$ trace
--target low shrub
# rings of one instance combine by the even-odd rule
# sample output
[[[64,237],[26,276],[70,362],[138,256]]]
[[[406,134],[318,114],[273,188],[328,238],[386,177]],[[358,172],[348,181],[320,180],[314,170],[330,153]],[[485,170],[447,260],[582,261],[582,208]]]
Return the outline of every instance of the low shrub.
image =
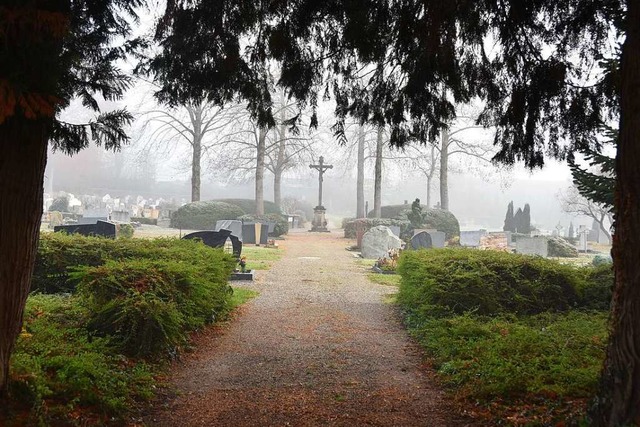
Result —
[[[600,310],[609,310],[612,297],[612,293],[614,284],[614,273],[612,264],[604,264],[593,267],[584,267],[585,277],[584,284],[580,290],[581,298],[581,306],[589,309]]]
[[[409,221],[405,220],[382,218],[361,218],[359,219],[345,218],[342,223],[342,227],[344,230],[344,237],[354,239],[356,238],[356,230],[361,226],[365,232],[376,226],[396,226],[400,227],[400,237],[403,237],[409,233],[411,228]]]
[[[262,222],[260,223],[274,222],[275,224],[273,231],[268,235],[274,237],[278,237],[284,235],[288,233],[288,222],[287,218],[283,215],[279,214],[267,214],[263,215],[242,215],[236,219],[246,222]]]
[[[584,286],[584,276],[573,267],[542,258],[500,252],[457,249],[437,249],[402,252],[397,271],[403,276],[398,299],[408,311],[417,311],[426,315],[443,315],[462,314],[471,310],[480,315],[494,315],[506,313],[521,314],[534,314],[549,311],[565,311],[578,306],[581,301],[578,290]]]
[[[206,260],[193,258],[192,262],[139,260],[110,261],[99,267],[78,267],[71,276],[78,284],[79,295],[83,297],[90,314],[87,327],[98,335],[111,337],[113,341],[123,353],[133,356],[154,356],[161,352],[171,350],[186,342],[188,331],[196,329],[222,316],[226,312],[231,289],[226,283],[235,263],[221,251],[210,250],[212,256]],[[205,261],[214,263],[218,268],[211,268]]]
[[[415,319],[410,325],[411,330],[432,357],[436,368],[448,384],[458,387],[463,394],[473,399],[489,400],[496,397],[511,400],[533,394],[558,397],[589,397],[594,393],[605,352],[607,336],[607,314],[603,312],[573,312],[559,314],[541,314],[523,318],[508,317],[485,318],[468,314],[442,318],[428,318]]]
[[[172,238],[152,239],[119,239],[115,240],[97,237],[90,237],[60,233],[49,233],[41,235],[30,290],[44,293],[73,292],[77,284],[76,280],[70,280],[68,268],[78,266],[90,266],[95,267],[103,265],[109,260],[143,259],[152,260],[165,260],[189,263],[199,259],[213,269],[219,268],[221,261],[216,254],[222,251],[216,251],[204,245],[197,241]]]
[[[424,228],[433,228],[446,233],[446,240],[460,235],[460,227],[457,218],[450,212],[445,210],[425,207],[427,205],[420,205],[424,216]],[[407,204],[401,205],[390,205],[381,207],[381,218],[390,218],[404,220],[408,219],[407,215],[411,212],[411,205]],[[368,217],[373,216],[373,211],[369,211]]]
[[[234,205],[239,207],[244,213],[249,214],[256,214],[256,204],[255,199],[246,199],[228,198],[226,199],[217,199],[212,201],[217,202],[222,202]],[[264,214],[282,214],[281,210],[277,206],[274,202],[264,200],[263,203],[264,210]],[[235,219],[234,217],[229,219]]]
[[[171,227],[176,228],[198,230],[214,230],[217,220],[233,220],[246,213],[242,208],[234,204],[218,201],[202,201],[187,204],[181,207],[172,214],[171,223]]]
[[[612,257],[609,255],[604,255],[598,254],[597,256],[596,254],[592,260],[592,265],[597,267],[603,265],[607,265],[611,266],[613,263]]]
[[[124,223],[122,224],[118,224],[117,227],[117,237],[120,238],[132,238],[134,234],[134,229],[132,225],[128,223]]]
[[[77,296],[43,295],[33,295],[28,298],[25,310],[23,331],[18,340],[11,360],[10,373],[10,391],[13,399],[22,403],[29,415],[29,425],[75,425],[104,424],[118,420],[122,421],[121,416],[137,401],[150,398],[152,394],[153,379],[150,366],[143,362],[133,360],[115,353],[110,339],[93,336],[85,329],[85,320],[89,314]]]

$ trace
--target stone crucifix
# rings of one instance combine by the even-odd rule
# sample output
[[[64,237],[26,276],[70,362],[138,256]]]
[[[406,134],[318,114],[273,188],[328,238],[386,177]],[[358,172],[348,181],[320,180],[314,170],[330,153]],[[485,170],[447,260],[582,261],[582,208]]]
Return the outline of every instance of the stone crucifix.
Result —
[[[319,198],[318,207],[322,207],[322,191],[323,175],[327,169],[333,169],[333,165],[324,164],[324,157],[320,155],[318,164],[309,165],[310,168],[318,170],[319,174]]]

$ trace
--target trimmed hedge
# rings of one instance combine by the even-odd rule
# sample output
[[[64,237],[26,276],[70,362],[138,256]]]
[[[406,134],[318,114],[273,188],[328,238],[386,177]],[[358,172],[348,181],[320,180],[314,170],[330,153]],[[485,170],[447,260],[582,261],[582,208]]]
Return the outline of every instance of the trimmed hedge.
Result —
[[[609,303],[606,291],[608,280],[601,271],[582,270],[542,258],[499,252],[468,249],[432,249],[428,251],[405,251],[399,260],[397,272],[402,276],[398,300],[409,313],[415,313],[419,316],[446,316],[473,312],[479,315],[522,314],[528,315],[546,312],[561,312],[580,307],[590,308]],[[602,279],[596,282],[595,277]]]
[[[260,222],[264,223],[269,222],[275,222],[275,226],[273,232],[268,234],[269,236],[278,237],[288,233],[288,222],[286,217],[280,214],[267,214],[263,215],[244,215],[237,218],[244,222]]]
[[[242,208],[234,204],[218,201],[202,201],[186,204],[173,213],[171,220],[171,227],[175,228],[199,230],[214,230],[217,220],[234,220],[246,213]]]
[[[425,228],[433,228],[445,232],[447,240],[460,235],[460,228],[458,220],[451,212],[440,209],[435,209],[427,208],[426,205],[421,205],[423,214],[425,215]],[[406,220],[407,214],[411,212],[411,204],[391,205],[381,207],[381,218],[388,218]],[[372,216],[374,211],[370,211],[367,216]]]
[[[78,291],[91,314],[86,327],[96,335],[110,337],[120,352],[131,356],[148,357],[179,347],[187,341],[187,333],[215,320],[226,313],[231,289],[226,282],[234,266],[234,262],[225,257],[221,251],[199,251],[194,253],[191,262],[168,260],[157,261],[143,260],[109,261],[102,266],[77,268],[71,277],[79,283]]]
[[[222,202],[230,204],[237,206],[243,210],[245,214],[256,214],[256,204],[254,199],[242,199],[228,198],[226,199],[217,199],[212,201],[217,202]],[[270,201],[264,200],[264,214],[282,214],[281,210],[277,208],[276,204]],[[234,217],[229,219],[235,219]]]
[[[195,240],[186,240],[173,238],[153,239],[109,239],[97,237],[90,237],[60,233],[41,234],[30,290],[45,293],[74,292],[78,280],[69,279],[70,267],[83,266],[97,267],[105,264],[109,261],[142,260],[159,260],[176,261],[186,263],[193,263],[200,260],[215,272],[219,264],[224,264],[231,260],[231,256],[210,248]]]

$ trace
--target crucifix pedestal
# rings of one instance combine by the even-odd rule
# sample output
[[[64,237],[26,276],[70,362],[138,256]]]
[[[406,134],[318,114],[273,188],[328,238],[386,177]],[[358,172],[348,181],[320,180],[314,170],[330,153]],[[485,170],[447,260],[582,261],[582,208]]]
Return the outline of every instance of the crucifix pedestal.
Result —
[[[314,217],[312,223],[312,228],[308,231],[317,232],[330,232],[327,228],[327,222],[325,216],[326,210],[322,204],[322,191],[323,175],[326,170],[333,168],[333,165],[328,165],[324,164],[324,160],[322,156],[320,156],[319,161],[317,165],[309,165],[310,168],[318,170],[319,174],[319,194],[318,205],[314,209]]]

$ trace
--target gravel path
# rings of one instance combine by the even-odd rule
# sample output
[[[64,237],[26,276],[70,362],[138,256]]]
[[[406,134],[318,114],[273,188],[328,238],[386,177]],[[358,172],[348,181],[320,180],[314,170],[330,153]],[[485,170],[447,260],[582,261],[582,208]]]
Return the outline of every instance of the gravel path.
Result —
[[[199,337],[197,351],[184,357],[175,367],[170,382],[179,392],[146,420],[150,425],[179,426],[441,426],[466,424],[453,418],[443,393],[430,381],[431,373],[422,363],[419,350],[409,339],[399,320],[397,311],[392,305],[384,303],[385,296],[393,292],[394,288],[371,283],[345,247],[351,243],[335,232],[326,234],[292,233],[281,244],[286,254],[271,270],[258,272],[257,280],[251,286],[261,294],[245,306],[235,320],[222,328]]]

